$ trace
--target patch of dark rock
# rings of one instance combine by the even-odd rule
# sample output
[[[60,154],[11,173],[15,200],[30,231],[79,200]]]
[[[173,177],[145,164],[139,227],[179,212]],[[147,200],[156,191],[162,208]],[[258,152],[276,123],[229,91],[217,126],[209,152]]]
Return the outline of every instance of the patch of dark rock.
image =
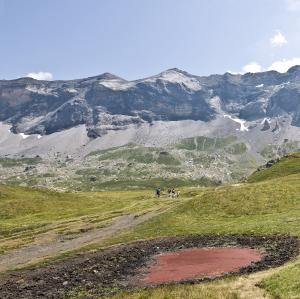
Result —
[[[24,172],[27,172],[32,170],[35,169],[35,166],[26,166],[24,170]]]
[[[191,235],[193,236],[162,238],[137,242],[107,249],[103,251],[83,254],[68,258],[64,261],[54,262],[43,267],[16,271],[3,276],[0,282],[0,297],[8,299],[53,298],[68,298],[78,290],[88,295],[84,298],[99,298],[99,296],[107,296],[120,289],[131,289],[136,287],[130,284],[130,280],[141,268],[146,266],[154,255],[165,252],[170,252],[190,248],[217,247],[244,247],[264,250],[264,256],[261,260],[234,273],[226,273],[223,277],[227,275],[251,273],[257,271],[281,265],[298,255],[299,247],[299,242],[296,237],[286,236],[249,236],[245,235],[207,236]],[[213,278],[190,279],[181,283],[196,283],[210,280]]]
[[[264,165],[257,168],[256,172],[259,172],[266,169],[267,168],[273,167],[272,166],[280,161],[280,158],[276,158],[278,159],[274,159],[270,160]]]
[[[262,127],[261,131],[266,131],[270,129],[270,122],[267,120],[265,120],[263,124],[263,129]]]
[[[96,176],[92,176],[89,178],[91,182],[93,182],[97,181],[97,177]]]
[[[169,153],[165,151],[162,151],[158,154],[163,155],[169,155]]]
[[[271,167],[277,162],[279,161],[276,160],[271,160],[267,162],[265,166],[267,167],[265,168],[270,168]]]
[[[272,132],[275,132],[279,130],[279,125],[277,121],[275,125],[275,126],[272,130]],[[288,139],[284,139],[286,140]],[[283,141],[285,142],[287,141]]]

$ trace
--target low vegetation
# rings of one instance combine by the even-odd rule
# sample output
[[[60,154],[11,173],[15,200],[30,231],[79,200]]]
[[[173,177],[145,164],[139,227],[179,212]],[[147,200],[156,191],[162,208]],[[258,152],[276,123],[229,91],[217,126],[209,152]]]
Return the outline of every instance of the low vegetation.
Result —
[[[4,252],[28,243],[32,242],[42,236],[46,237],[51,234],[67,235],[79,233],[93,228],[105,225],[115,217],[127,214],[136,213],[140,213],[165,207],[171,204],[167,201],[160,201],[156,199],[151,191],[112,192],[90,193],[60,193],[43,190],[16,187],[0,186],[0,252]]]
[[[31,165],[37,165],[37,164],[42,162],[42,159],[39,157],[35,157],[33,158],[0,158],[0,165],[5,168],[18,166]]]
[[[274,274],[270,276],[265,279],[260,283],[260,287],[261,287],[267,290],[269,294],[270,294],[275,298],[299,298],[300,294],[300,283],[299,279],[300,275],[300,261],[298,258],[297,262],[290,264],[286,267]]]
[[[182,139],[182,140],[177,143],[176,147],[180,149],[193,150],[205,151],[212,150],[216,150],[224,148],[229,145],[235,142],[238,139],[234,136],[230,136],[223,138],[212,138],[201,136],[197,137],[195,137]]]
[[[223,186],[212,186],[205,188],[188,187],[182,182],[180,200],[172,202],[165,194],[161,199],[155,199],[151,190],[129,191],[116,191],[93,193],[56,193],[47,191],[0,186],[0,212],[1,250],[4,251],[33,241],[35,236],[52,230],[67,233],[73,230],[104,225],[114,217],[128,213],[141,213],[161,207],[173,207],[167,211],[133,228],[124,231],[100,243],[84,247],[82,251],[98,250],[108,246],[121,244],[133,241],[163,236],[171,236],[195,234],[233,234],[264,235],[285,234],[300,237],[300,153],[293,153],[286,156],[276,163],[251,175],[246,183]],[[267,294],[277,298],[298,298],[300,293],[300,261],[297,259],[280,268],[248,276],[227,278],[219,281],[195,285],[176,285],[145,289],[117,292],[113,298],[256,298]],[[70,293],[70,298],[86,298],[86,294],[78,289]],[[159,184],[163,185],[162,181],[149,180],[149,187]],[[107,188],[114,187],[112,182]],[[126,180],[123,184],[130,184]],[[140,186],[136,180],[136,186]],[[116,184],[122,184],[121,180]]]
[[[144,189],[151,188],[157,184],[165,186],[171,183],[174,187],[191,186],[200,186],[205,187],[214,185],[219,182],[226,183],[239,180],[253,171],[258,167],[257,157],[253,156],[245,143],[241,142],[234,136],[229,136],[221,138],[211,138],[202,136],[182,139],[176,143],[167,145],[163,147],[148,147],[131,143],[122,146],[104,150],[99,150],[92,152],[81,159],[59,153],[55,157],[42,159],[38,157],[14,159],[8,157],[0,159],[0,178],[1,182],[16,186],[41,187],[62,191],[91,191]]]
[[[146,239],[161,236],[185,235],[190,234],[230,234],[234,233],[260,235],[287,234],[300,237],[299,223],[300,219],[300,174],[294,172],[293,163],[298,164],[298,154],[291,154],[265,171],[266,175],[260,182],[234,185],[215,188],[187,190],[183,193],[183,197],[189,199],[173,209],[146,222],[133,229],[122,233],[106,241],[102,246],[124,243],[134,240]],[[203,296],[209,298],[244,298],[244,292],[248,292],[247,298],[254,298],[255,292],[271,294],[275,298],[298,298],[300,291],[299,275],[300,267],[299,259],[285,267],[268,271],[258,280],[251,284],[251,279],[244,278],[249,289],[236,290],[238,278],[232,278],[231,282],[216,282],[203,285],[189,286],[171,286],[152,289],[118,293],[114,298],[194,298]],[[254,284],[261,285],[258,291]],[[278,178],[274,178],[276,173],[280,174]],[[272,173],[271,177],[266,173]],[[284,177],[281,172],[286,173]]]
[[[298,152],[294,152],[296,153],[291,153],[285,156],[276,163],[270,167],[265,168],[261,171],[257,171],[247,178],[247,181],[250,183],[263,181],[272,179],[277,178],[279,178],[294,174],[298,174],[300,171],[300,153]]]

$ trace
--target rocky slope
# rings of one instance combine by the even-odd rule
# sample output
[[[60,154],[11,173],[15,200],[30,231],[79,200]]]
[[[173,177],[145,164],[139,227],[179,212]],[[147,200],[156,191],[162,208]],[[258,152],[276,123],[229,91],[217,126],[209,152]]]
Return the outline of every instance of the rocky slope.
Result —
[[[247,174],[260,164],[269,159],[297,149],[300,138],[300,66],[295,66],[285,73],[271,71],[262,73],[235,75],[229,73],[204,77],[195,76],[177,69],[171,69],[151,77],[133,81],[128,81],[107,73],[99,76],[83,79],[64,81],[40,81],[29,78],[23,78],[7,81],[0,81],[0,156],[5,159],[33,158],[38,155],[47,163],[38,173],[48,173],[50,169],[63,169],[61,176],[67,178],[77,170],[97,167],[106,168],[111,175],[95,176],[100,180],[119,178],[120,174],[116,171],[119,167],[126,176],[133,171],[127,167],[132,162],[137,175],[147,164],[150,174],[144,178],[154,177],[178,177],[178,172],[183,174],[179,177],[192,180],[208,176],[213,179],[225,181]],[[149,154],[147,147],[157,149],[149,164],[142,161],[129,161],[126,153],[118,152],[119,156],[107,159],[105,166],[98,164],[98,158],[91,158],[90,152],[125,146],[129,148],[128,144],[135,144],[143,153]],[[167,170],[157,161],[160,152],[166,152],[179,161],[179,165],[169,165]],[[28,166],[18,162],[19,171],[12,170],[9,177],[7,169],[2,175],[2,179],[16,178]],[[233,143],[222,147],[217,147],[218,141],[234,137]],[[124,166],[116,166],[117,160]],[[212,143],[208,148],[205,142]]]
[[[131,124],[152,123],[159,120],[167,121],[191,120],[208,122],[215,119],[220,114],[234,115],[238,118],[250,121],[266,118],[271,118],[290,114],[293,126],[300,126],[300,66],[295,66],[284,74],[272,71],[262,73],[239,75],[233,75],[229,73],[204,77],[194,76],[178,69],[170,69],[156,76],[134,81],[128,81],[107,73],[99,76],[79,80],[61,81],[40,81],[29,78],[24,78],[8,81],[0,81],[0,121],[12,124],[13,133],[38,134],[44,135],[64,130],[85,123],[90,137],[102,136],[108,130],[116,130],[123,129]]]

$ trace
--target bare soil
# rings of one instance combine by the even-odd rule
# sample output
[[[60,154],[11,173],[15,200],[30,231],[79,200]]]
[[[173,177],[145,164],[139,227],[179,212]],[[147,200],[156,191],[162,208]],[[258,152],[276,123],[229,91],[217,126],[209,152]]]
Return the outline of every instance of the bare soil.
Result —
[[[108,296],[120,289],[136,288],[138,286],[132,283],[132,278],[143,268],[148,265],[155,255],[191,248],[220,248],[229,247],[250,248],[265,251],[262,259],[247,266],[240,268],[237,273],[227,272],[222,276],[249,273],[282,265],[290,259],[298,255],[299,243],[297,237],[283,236],[240,236],[236,235],[222,236],[195,236],[163,238],[136,242],[126,245],[111,248],[101,251],[70,257],[63,261],[54,262],[39,268],[16,271],[1,277],[0,282],[0,298],[6,299],[56,298],[70,298],[72,292],[83,291],[86,298],[99,298],[99,296]],[[181,283],[192,283],[216,279],[211,277],[189,278]]]

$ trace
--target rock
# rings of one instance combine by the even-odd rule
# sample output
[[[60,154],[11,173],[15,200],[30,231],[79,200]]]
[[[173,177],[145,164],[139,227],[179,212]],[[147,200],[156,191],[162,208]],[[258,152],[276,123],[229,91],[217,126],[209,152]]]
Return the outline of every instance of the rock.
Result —
[[[31,170],[35,169],[35,166],[29,165],[31,166],[26,166],[24,170],[24,172],[27,172]]]
[[[57,132],[83,124],[88,128],[87,135],[92,138],[97,138],[106,131],[113,130],[121,130],[133,125],[141,125],[145,122],[151,125],[156,121],[199,120],[206,122],[215,119],[220,113],[229,114],[234,114],[247,121],[258,120],[264,117],[277,117],[287,115],[291,116],[293,125],[300,126],[299,81],[295,72],[289,72],[282,74],[271,71],[262,73],[239,75],[230,74],[205,76],[201,77],[193,75],[178,69],[171,69],[149,78],[133,81],[127,81],[114,75],[106,76],[106,74],[77,80],[45,81],[29,80],[25,78],[13,80],[0,80],[0,121],[11,122],[13,133],[38,134],[44,135]]]
[[[261,131],[266,131],[270,129],[270,124],[269,120],[265,119],[263,125],[263,129],[262,127]]]
[[[91,182],[93,182],[97,181],[97,177],[95,176],[91,176],[90,179]]]
[[[279,125],[277,120],[275,126],[272,130],[272,132],[275,132],[279,130]],[[286,140],[286,139],[285,138],[285,140]]]

